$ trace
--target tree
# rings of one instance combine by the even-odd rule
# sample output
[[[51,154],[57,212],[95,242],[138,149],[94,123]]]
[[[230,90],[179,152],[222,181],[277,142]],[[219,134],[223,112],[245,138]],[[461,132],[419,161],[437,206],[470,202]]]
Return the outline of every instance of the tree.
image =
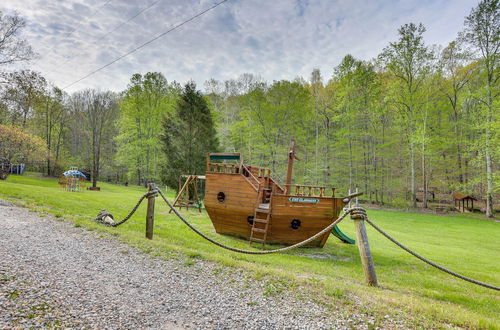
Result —
[[[26,23],[16,12],[13,16],[5,16],[0,10],[0,65],[6,65],[18,62],[23,62],[28,61],[34,57],[35,55],[32,49],[25,40],[21,39],[19,35],[21,30],[25,27]]]
[[[495,103],[498,96],[498,81],[500,74],[499,66],[500,44],[500,5],[499,0],[482,0],[471,12],[466,18],[464,23],[465,27],[461,37],[477,51],[484,72],[486,87],[481,92],[479,97],[485,108],[484,137],[484,151],[486,174],[487,189],[486,196],[486,217],[493,217],[494,168],[493,163],[493,151],[494,146],[492,145],[494,116]]]
[[[64,92],[56,87],[52,87],[46,90],[39,103],[36,113],[38,121],[38,127],[42,129],[42,131],[40,135],[44,137],[47,147],[47,154],[46,158],[47,166],[47,175],[49,176],[54,175],[54,170],[58,163],[61,145],[62,134],[67,120],[67,108],[64,102],[65,95]],[[54,162],[52,162],[53,158],[54,155]]]
[[[425,45],[423,39],[423,35],[425,28],[422,24],[416,25],[413,23],[403,25],[398,31],[399,35],[398,41],[390,43],[378,57],[396,79],[395,89],[392,96],[393,102],[401,117],[401,122],[408,145],[410,158],[410,184],[411,198],[413,207],[416,207],[416,141],[417,127],[421,122],[421,109],[422,102],[419,98],[423,85],[425,79],[430,70],[430,62],[432,55],[429,50]]]
[[[460,184],[464,184],[465,180],[463,168],[463,154],[464,150],[463,143],[463,130],[464,126],[462,109],[461,104],[461,97],[466,87],[475,71],[475,65],[469,65],[471,57],[469,53],[463,49],[463,46],[460,41],[452,41],[441,53],[439,66],[440,70],[439,74],[440,84],[440,91],[445,97],[452,110],[451,119],[453,123],[453,128],[454,136],[452,137],[455,142],[456,156],[456,163],[458,170],[458,180]]]
[[[6,86],[8,86],[4,94],[4,99],[10,109],[10,115],[12,126],[20,121],[23,128],[26,127],[27,120],[33,113],[35,105],[42,99],[47,86],[47,81],[40,73],[29,70],[23,70],[19,71],[11,72],[6,75]]]
[[[96,187],[102,165],[102,152],[106,144],[110,144],[114,133],[114,123],[116,119],[118,106],[115,94],[111,92],[104,92],[92,89],[88,89],[83,91],[75,93],[72,98],[72,105],[77,117],[82,124],[89,149],[92,175],[92,186]]]
[[[197,90],[194,82],[189,82],[185,86],[177,101],[175,113],[164,120],[163,125],[163,134],[161,138],[166,159],[162,173],[163,181],[171,187],[177,187],[178,179],[180,175],[185,174],[192,175],[197,174],[201,174],[205,172],[205,158],[207,153],[218,151],[219,145],[211,112],[203,95]]]
[[[18,127],[11,127],[3,125],[0,125],[0,158],[6,159],[8,163],[34,161],[38,161],[43,159],[45,154],[46,146],[42,139],[26,132],[22,129]]]
[[[152,72],[143,75],[137,74],[133,75],[120,103],[120,114],[119,127],[120,133],[116,139],[119,146],[117,157],[120,163],[129,169],[129,176],[136,177],[139,185],[148,180],[159,180],[159,165],[163,160],[160,143],[161,123],[166,114],[173,111],[178,92],[174,87],[169,85],[162,73]]]
[[[336,127],[333,133],[337,147],[337,165],[334,170],[337,177],[348,178],[348,182],[343,182],[351,191],[356,187],[361,187],[366,197],[371,200],[375,192],[375,199],[378,199],[376,176],[384,171],[377,171],[379,127],[378,104],[379,86],[373,64],[355,59],[352,55],[346,55],[339,66],[335,67],[332,82],[336,89],[335,100],[334,119],[333,123]]]
[[[279,180],[285,168],[286,151],[291,139],[295,139],[301,147],[308,151],[307,143],[315,140],[308,138],[307,133],[313,132],[311,119],[314,120],[310,99],[310,94],[303,81],[291,81],[282,80],[274,82],[270,87],[264,84],[257,85],[249,92],[239,98],[242,110],[240,114],[241,120],[232,126],[231,139],[235,145],[239,145],[239,150],[250,148],[253,150],[251,161],[261,166],[270,168]],[[297,163],[296,173],[306,175],[309,168],[305,161]]]

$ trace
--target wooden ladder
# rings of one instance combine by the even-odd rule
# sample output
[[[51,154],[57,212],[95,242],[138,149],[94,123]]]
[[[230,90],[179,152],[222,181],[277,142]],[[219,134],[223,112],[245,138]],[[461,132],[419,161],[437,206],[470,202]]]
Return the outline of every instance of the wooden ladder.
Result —
[[[267,237],[271,216],[272,194],[270,189],[263,189],[264,201],[268,203],[258,204],[255,210],[254,215],[249,241],[250,245],[253,242],[261,243],[265,246]],[[263,207],[262,206],[266,205],[267,205],[267,208]]]

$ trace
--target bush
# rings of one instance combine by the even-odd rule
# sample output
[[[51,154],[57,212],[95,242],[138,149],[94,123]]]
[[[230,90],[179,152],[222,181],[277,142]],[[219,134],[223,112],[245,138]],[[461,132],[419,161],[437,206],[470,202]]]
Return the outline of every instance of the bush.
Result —
[[[31,161],[40,161],[44,159],[47,150],[46,143],[40,138],[25,132],[24,130],[18,127],[11,127],[3,125],[0,125],[0,157],[11,163],[17,163]]]
[[[402,198],[398,198],[395,198],[387,204],[390,205],[392,207],[400,209],[406,209],[410,206],[408,206],[408,201]]]

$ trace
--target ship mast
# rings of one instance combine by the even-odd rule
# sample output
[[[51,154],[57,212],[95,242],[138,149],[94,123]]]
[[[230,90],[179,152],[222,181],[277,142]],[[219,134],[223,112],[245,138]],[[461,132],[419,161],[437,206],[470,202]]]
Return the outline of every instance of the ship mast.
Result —
[[[295,140],[291,140],[290,150],[288,154],[288,164],[286,180],[285,189],[285,195],[287,195],[290,193],[292,181],[293,163],[295,159],[300,160],[296,155],[295,152]]]

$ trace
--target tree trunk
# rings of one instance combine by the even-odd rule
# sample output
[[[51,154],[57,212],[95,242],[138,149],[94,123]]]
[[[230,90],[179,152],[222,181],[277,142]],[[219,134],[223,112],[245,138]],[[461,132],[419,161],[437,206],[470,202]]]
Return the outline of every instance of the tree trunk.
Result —
[[[57,141],[56,150],[55,160],[54,164],[54,168],[55,168],[56,164],[57,165],[59,157],[61,143],[61,139],[63,128],[63,124],[61,120],[60,124]],[[54,169],[53,170],[52,173],[54,173]]]
[[[415,152],[413,142],[412,140],[410,143],[410,159],[411,165],[410,163],[411,169],[411,197],[411,204],[413,208],[417,208],[416,193],[416,184],[415,179],[416,175],[415,164]]]
[[[491,218],[493,217],[493,192],[494,188],[493,171],[490,146],[490,133],[492,118],[493,109],[492,108],[491,82],[489,78],[488,83],[488,108],[487,123],[485,135],[485,149],[486,171],[487,184],[486,203],[486,217]]]
[[[352,151],[352,141],[350,137],[349,139],[349,188],[352,192],[353,188],[353,168]]]

